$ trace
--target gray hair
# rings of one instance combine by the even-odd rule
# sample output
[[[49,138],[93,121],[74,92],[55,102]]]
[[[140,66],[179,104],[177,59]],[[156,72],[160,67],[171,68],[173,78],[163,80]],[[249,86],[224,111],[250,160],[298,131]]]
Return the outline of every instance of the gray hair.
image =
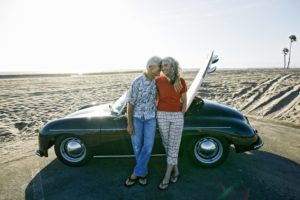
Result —
[[[146,67],[148,71],[152,65],[159,65],[160,67],[160,63],[162,59],[161,58],[157,56],[155,56],[151,57],[147,62],[147,64]]]
[[[178,60],[177,62],[174,58],[170,57],[167,57],[161,60],[163,61],[161,62],[165,61],[169,63],[170,63],[171,67],[171,69],[170,73],[168,77],[170,78],[172,84],[174,84],[176,80],[176,79],[180,78],[180,75],[181,69],[179,65]]]

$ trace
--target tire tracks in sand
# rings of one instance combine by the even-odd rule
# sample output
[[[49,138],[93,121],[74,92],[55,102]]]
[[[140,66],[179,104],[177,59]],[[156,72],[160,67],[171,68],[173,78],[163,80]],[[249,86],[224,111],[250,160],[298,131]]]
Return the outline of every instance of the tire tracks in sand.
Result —
[[[242,88],[237,92],[232,94],[232,101],[239,102],[245,102],[240,104],[239,108],[242,112],[246,114],[260,116],[275,119],[284,119],[289,118],[291,114],[297,116],[293,118],[295,123],[300,122],[300,115],[299,117],[300,109],[300,85],[297,76],[299,74],[291,73],[286,74],[278,74],[275,78],[266,80],[259,84],[254,87],[249,86]]]

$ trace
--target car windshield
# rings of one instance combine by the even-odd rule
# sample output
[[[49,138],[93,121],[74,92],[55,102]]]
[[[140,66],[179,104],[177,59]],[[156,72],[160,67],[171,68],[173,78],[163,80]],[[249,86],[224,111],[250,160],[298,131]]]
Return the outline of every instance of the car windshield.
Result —
[[[120,98],[113,103],[111,107],[111,111],[117,114],[118,115],[120,115],[123,111],[126,106],[127,92],[125,92]]]

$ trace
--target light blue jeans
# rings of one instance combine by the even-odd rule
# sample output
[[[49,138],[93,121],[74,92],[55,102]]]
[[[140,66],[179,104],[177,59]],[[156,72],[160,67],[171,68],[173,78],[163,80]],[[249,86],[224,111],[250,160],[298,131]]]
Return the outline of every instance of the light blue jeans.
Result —
[[[145,177],[148,173],[148,165],[154,143],[156,128],[156,118],[151,119],[147,120],[143,120],[138,118],[133,117],[133,123],[135,132],[134,133],[131,137],[132,144],[136,160],[136,164],[134,169],[134,173],[136,176],[140,176]]]

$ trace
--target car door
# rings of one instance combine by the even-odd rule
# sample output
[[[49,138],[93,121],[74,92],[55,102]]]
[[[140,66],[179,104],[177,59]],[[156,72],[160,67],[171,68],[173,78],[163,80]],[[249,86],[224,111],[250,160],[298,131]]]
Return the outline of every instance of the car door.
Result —
[[[99,140],[99,145],[97,148],[97,153],[100,155],[133,155],[133,151],[132,149],[130,136],[127,132],[127,119],[126,115],[122,115],[118,116],[110,115],[112,116],[107,117],[103,120],[102,121],[100,129],[100,133],[98,138]]]

